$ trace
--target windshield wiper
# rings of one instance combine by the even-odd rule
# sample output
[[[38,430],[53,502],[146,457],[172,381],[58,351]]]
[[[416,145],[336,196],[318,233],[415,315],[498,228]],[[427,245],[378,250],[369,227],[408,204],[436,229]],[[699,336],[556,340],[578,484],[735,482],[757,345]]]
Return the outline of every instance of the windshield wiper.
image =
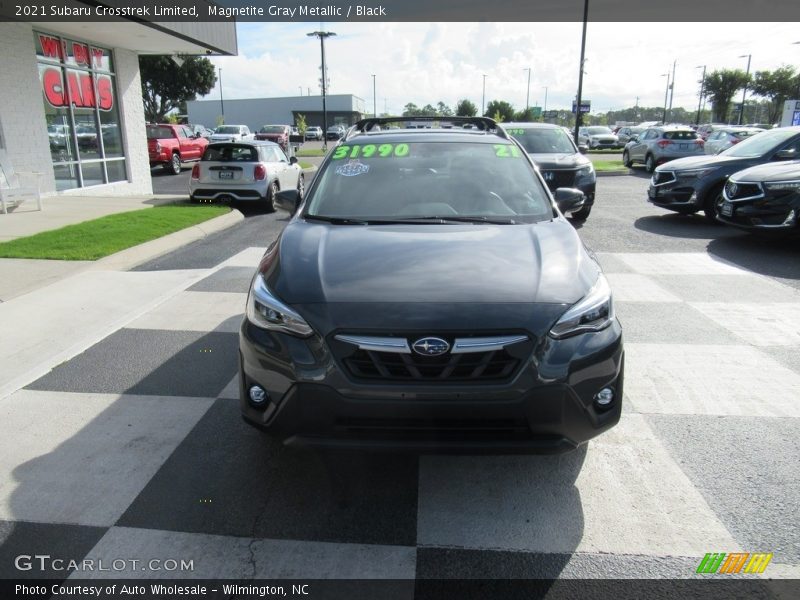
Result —
[[[514,219],[501,217],[479,216],[468,216],[450,215],[446,216],[409,217],[399,222],[426,223],[439,223],[441,224],[450,222],[463,223],[481,223],[505,225],[506,224],[518,224]]]
[[[339,217],[332,217],[307,214],[302,217],[308,220],[316,220],[338,225],[367,225],[369,222],[365,220]]]

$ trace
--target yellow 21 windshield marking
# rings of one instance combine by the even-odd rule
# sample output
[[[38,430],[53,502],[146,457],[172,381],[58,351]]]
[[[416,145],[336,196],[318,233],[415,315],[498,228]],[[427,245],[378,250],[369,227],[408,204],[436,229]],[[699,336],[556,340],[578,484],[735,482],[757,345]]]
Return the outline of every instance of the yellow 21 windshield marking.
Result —
[[[337,160],[348,158],[353,159],[361,157],[368,158],[374,157],[378,158],[397,157],[404,157],[409,155],[409,148],[408,144],[402,143],[400,144],[383,144],[377,145],[373,144],[346,146],[348,145],[338,146],[335,150],[332,159]]]

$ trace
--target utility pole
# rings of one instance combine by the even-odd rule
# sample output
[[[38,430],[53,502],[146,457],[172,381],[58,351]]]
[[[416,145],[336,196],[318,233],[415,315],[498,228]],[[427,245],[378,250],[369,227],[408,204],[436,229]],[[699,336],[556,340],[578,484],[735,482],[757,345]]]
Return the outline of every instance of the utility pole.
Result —
[[[669,112],[669,116],[672,117],[672,112],[671,114],[672,109],[674,93],[675,72],[677,60],[675,60],[673,64],[672,79],[670,86]]]
[[[665,125],[667,121],[667,103],[670,87],[670,73],[668,72],[661,75],[667,77],[667,82],[665,90],[664,109],[663,108],[662,123]]]
[[[582,115],[581,111],[583,79],[585,56],[586,35],[587,29],[589,4],[589,0],[584,0],[584,7],[581,50],[579,72],[579,78],[576,102],[576,118],[574,132],[574,141],[577,146],[579,137],[579,130],[582,123]]]
[[[483,86],[482,103],[481,116],[483,116],[485,112],[485,97],[486,79],[487,75],[483,73],[482,78],[483,76]]]
[[[526,115],[527,117],[527,112],[529,108],[529,100],[530,86],[531,72],[531,68],[526,68],[522,70],[524,71],[527,70],[528,74],[527,86],[526,99]]]
[[[639,101],[640,97],[638,95],[636,98],[634,112],[634,120],[637,121],[639,120],[639,110],[638,112]]]
[[[740,58],[746,58],[749,60],[747,62],[746,79],[743,90],[742,102],[738,120],[738,125],[742,125],[743,121],[743,117],[745,108],[745,102],[747,87],[747,79],[749,79],[749,74],[752,54],[744,55],[738,57]]]
[[[322,85],[323,125],[323,150],[327,150],[327,109],[326,104],[327,78],[327,74],[325,58],[325,49],[324,42],[325,38],[335,36],[335,32],[321,31],[317,31],[306,34],[307,36],[320,38],[321,48],[321,69],[322,75],[321,79]]]
[[[373,117],[377,117],[376,102],[376,75],[372,73],[373,83]]]
[[[695,67],[703,69],[702,73],[700,93],[698,103],[698,108],[696,118],[696,125],[699,126],[701,114],[701,107],[704,95],[704,89],[706,70],[706,65],[705,65]]]
[[[219,68],[219,75],[220,97],[221,110],[222,122],[224,125],[224,101],[223,97],[222,74],[222,68]]]
[[[549,86],[543,86],[545,93],[544,103],[543,112],[546,112],[547,110],[548,87]]]

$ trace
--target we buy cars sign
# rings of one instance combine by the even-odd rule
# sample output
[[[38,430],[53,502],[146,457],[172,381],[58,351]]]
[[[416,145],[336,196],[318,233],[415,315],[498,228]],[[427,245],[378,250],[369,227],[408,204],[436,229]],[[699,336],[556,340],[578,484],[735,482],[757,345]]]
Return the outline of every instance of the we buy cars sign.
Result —
[[[48,103],[57,108],[65,107],[71,104],[77,108],[98,108],[103,111],[110,111],[113,107],[113,91],[111,77],[107,75],[95,74],[73,70],[67,70],[65,84],[62,67],[56,66],[48,67],[41,70],[41,79],[44,95]],[[103,51],[78,42],[69,42],[71,44],[72,56],[79,66],[100,67],[103,56]],[[66,46],[68,42],[64,41],[44,35],[39,36],[44,55],[50,58],[58,58],[63,62],[68,55]]]

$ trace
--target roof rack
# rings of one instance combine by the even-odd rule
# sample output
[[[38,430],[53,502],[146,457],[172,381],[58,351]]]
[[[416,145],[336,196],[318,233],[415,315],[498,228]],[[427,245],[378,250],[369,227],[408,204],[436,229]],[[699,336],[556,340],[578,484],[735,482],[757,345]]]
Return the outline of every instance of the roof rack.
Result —
[[[390,117],[377,117],[362,119],[355,123],[347,132],[343,139],[346,140],[359,133],[364,133],[370,131],[376,126],[394,123],[423,122],[430,123],[434,122],[465,125],[468,124],[475,126],[479,130],[487,132],[494,130],[498,136],[506,139],[510,139],[505,130],[493,119],[486,117],[450,116],[446,117],[442,116],[394,116]]]

